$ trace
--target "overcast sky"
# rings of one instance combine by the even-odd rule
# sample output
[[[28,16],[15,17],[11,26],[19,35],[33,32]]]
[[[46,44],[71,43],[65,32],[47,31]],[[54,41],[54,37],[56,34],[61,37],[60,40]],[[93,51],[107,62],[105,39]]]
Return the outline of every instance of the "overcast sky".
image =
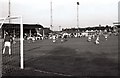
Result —
[[[80,3],[79,8],[79,27],[97,26],[100,24],[103,25],[113,25],[113,21],[114,22],[118,21],[118,3],[120,0],[16,0],[11,0],[11,16],[22,15],[23,17],[23,22],[26,23],[31,23],[38,24],[38,23],[46,27],[49,27],[50,25],[50,2],[52,1],[53,5],[53,22],[54,30],[58,30],[60,25],[62,28],[66,28],[77,27],[77,2],[79,2]],[[10,0],[0,0],[0,17],[4,17],[8,16],[8,1]]]

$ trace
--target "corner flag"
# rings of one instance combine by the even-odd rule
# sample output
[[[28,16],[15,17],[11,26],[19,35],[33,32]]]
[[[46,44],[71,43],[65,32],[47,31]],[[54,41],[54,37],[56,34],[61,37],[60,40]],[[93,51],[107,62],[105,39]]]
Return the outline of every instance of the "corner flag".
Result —
[[[77,5],[79,5],[79,2],[77,2]]]

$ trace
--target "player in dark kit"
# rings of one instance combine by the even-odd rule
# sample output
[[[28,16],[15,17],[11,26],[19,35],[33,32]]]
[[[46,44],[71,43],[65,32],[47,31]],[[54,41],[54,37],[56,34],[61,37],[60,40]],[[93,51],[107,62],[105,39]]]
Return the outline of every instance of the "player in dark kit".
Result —
[[[3,54],[5,53],[5,48],[8,47],[9,49],[9,55],[11,55],[11,44],[13,41],[12,37],[11,37],[7,32],[4,40],[4,43]]]

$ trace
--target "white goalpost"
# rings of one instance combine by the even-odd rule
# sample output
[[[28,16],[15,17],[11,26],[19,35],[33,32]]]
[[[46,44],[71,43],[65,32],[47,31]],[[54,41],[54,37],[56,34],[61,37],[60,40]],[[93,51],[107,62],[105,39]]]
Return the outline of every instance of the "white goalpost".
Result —
[[[9,16],[11,17],[0,18],[0,22],[1,20],[2,22],[0,26],[0,30],[1,29],[5,21],[11,19],[20,19],[20,69],[24,69],[24,62],[23,49],[23,29],[22,16]]]

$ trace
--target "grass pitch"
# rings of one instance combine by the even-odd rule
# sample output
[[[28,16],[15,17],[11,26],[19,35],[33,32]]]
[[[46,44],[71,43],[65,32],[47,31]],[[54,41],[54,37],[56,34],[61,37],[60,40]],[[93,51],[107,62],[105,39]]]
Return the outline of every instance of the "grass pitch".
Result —
[[[118,76],[118,36],[113,36],[113,35],[108,37],[108,40],[105,40],[101,35],[100,40],[100,44],[98,45],[94,44],[94,40],[90,41],[92,42],[87,42],[87,38],[71,38],[66,41],[67,42],[61,43],[59,39],[56,43],[52,43],[52,40],[42,40],[44,41],[39,40],[34,42],[28,43],[28,41],[24,41],[24,62],[25,68],[24,70],[20,70],[20,50],[19,52],[20,46],[18,41],[16,44],[12,45],[12,54],[10,57],[7,52],[5,53],[7,54],[3,55],[3,76]]]

